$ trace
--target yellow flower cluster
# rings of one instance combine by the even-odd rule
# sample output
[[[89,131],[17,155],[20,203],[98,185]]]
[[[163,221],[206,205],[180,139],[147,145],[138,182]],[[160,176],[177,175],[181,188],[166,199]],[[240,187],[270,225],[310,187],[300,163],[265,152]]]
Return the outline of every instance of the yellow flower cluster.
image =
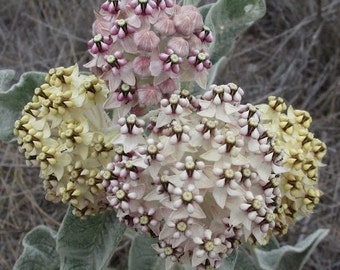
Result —
[[[44,186],[46,190],[46,199],[55,202],[71,203],[74,207],[74,215],[79,216],[90,215],[106,208],[107,204],[100,174],[101,168],[111,161],[113,156],[113,146],[111,142],[114,133],[110,128],[109,120],[103,109],[103,104],[107,97],[108,91],[104,82],[93,75],[85,75],[79,74],[78,65],[67,68],[60,67],[50,70],[45,79],[46,83],[37,88],[31,102],[27,104],[22,112],[22,118],[15,122],[14,134],[18,137],[18,143],[26,158],[31,165],[40,165],[40,175],[44,180]]]
[[[281,151],[282,159],[284,170],[281,175],[279,184],[282,198],[277,212],[275,224],[278,234],[285,234],[289,224],[295,222],[297,217],[311,213],[316,204],[318,204],[321,191],[317,188],[318,176],[318,168],[323,165],[320,160],[326,155],[326,145],[312,134],[309,130],[312,119],[308,112],[295,109],[291,106],[287,107],[282,98],[271,96],[268,99],[268,104],[258,105],[259,108],[262,113],[263,124],[275,139],[275,147],[277,147],[277,151]]]

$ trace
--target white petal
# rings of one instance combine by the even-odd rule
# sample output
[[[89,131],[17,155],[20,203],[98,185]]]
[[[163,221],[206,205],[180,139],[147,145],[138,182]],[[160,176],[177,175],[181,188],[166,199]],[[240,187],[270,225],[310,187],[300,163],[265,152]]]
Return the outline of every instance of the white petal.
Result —
[[[193,238],[193,242],[198,245],[200,245],[204,243],[203,240],[199,237],[197,236]]]
[[[200,156],[201,158],[206,160],[215,162],[219,160],[220,160],[221,156],[215,149],[213,149],[205,153]]]
[[[213,191],[213,196],[216,202],[216,203],[219,207],[223,209],[225,206],[227,197],[227,193],[225,188],[215,188]]]
[[[208,229],[204,231],[204,235],[206,239],[211,240],[212,235],[212,231]]]
[[[249,212],[247,216],[248,216],[248,218],[252,221],[254,221],[257,216],[258,215],[256,211],[251,211],[253,212]]]
[[[177,208],[181,207],[181,206],[183,202],[181,199],[179,199],[175,201],[174,200],[173,205],[176,209]]]

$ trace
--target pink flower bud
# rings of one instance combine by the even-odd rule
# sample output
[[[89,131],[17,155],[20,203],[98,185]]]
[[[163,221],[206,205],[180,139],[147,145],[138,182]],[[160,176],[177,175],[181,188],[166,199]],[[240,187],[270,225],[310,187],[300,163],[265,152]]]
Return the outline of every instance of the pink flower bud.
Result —
[[[161,97],[161,92],[157,90],[154,86],[143,86],[137,90],[137,93],[140,104],[144,105],[145,106],[149,106],[157,104],[160,101]]]
[[[178,37],[172,37],[168,42],[167,46],[171,49],[178,55],[182,57],[187,57],[189,53],[189,44],[184,38]]]
[[[203,20],[201,15],[197,9],[193,6],[185,6],[181,7],[180,12],[174,16],[174,21],[177,32],[185,36],[186,36],[190,35],[199,30],[202,29],[203,25]]]
[[[134,40],[137,46],[137,49],[148,52],[151,52],[155,50],[159,44],[160,43],[160,39],[153,31],[147,30],[143,30],[134,34]]]
[[[145,56],[137,56],[133,61],[133,71],[137,74],[144,77],[145,76],[150,76],[151,74],[149,67],[150,69],[150,63],[151,61],[149,57]]]
[[[171,94],[175,92],[178,88],[178,84],[177,81],[174,80],[169,78],[157,86],[157,87],[163,95],[164,94]]]
[[[176,32],[175,25],[174,27],[174,22],[173,20],[166,17],[162,17],[164,18],[159,19],[154,25],[155,30],[159,33],[163,35],[170,36],[175,34]]]

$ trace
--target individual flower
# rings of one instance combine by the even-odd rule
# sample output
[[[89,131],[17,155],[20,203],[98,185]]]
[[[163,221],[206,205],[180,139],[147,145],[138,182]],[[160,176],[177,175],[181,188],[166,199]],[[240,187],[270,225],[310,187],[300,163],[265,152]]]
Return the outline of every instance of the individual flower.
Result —
[[[183,255],[184,254],[182,246],[177,247],[173,247],[172,243],[170,241],[169,243],[165,241],[160,241],[159,243],[151,245],[154,248],[161,258],[165,260],[166,269],[171,269],[174,264],[178,263]]]
[[[157,9],[157,5],[155,1],[151,0],[141,1],[143,0],[132,0],[130,3],[131,8],[133,8],[136,15],[152,15]]]
[[[122,82],[129,85],[135,85],[136,81],[134,74],[132,72],[131,64],[125,59],[123,54],[121,51],[117,51],[113,54],[107,55],[104,58],[106,62],[101,68],[102,72],[102,79],[107,80],[109,88],[113,90],[113,91],[117,89]]]
[[[123,145],[124,152],[128,153],[140,144],[145,142],[145,140],[143,136],[143,127],[145,124],[143,120],[137,118],[135,114],[130,114],[129,116],[120,118],[117,123],[121,126],[120,131],[120,135],[116,138],[114,139],[113,143],[115,144],[119,144]]]
[[[110,13],[111,14],[117,14],[120,9],[120,1],[114,1],[106,0],[101,6],[101,8],[102,10]]]
[[[216,268],[221,265],[220,260],[221,256],[225,256],[227,249],[224,243],[222,236],[213,235],[213,231],[209,229],[205,229],[200,226],[194,226],[193,231],[194,236],[192,240],[195,245],[193,248],[188,244],[185,249],[193,249],[193,253],[191,262],[192,266],[198,268],[202,267],[203,269],[209,266]]]
[[[89,49],[92,54],[102,53],[108,51],[109,47],[109,45],[111,45],[113,41],[111,37],[109,36],[104,36],[100,34],[98,34],[92,38],[88,43],[88,45]]]
[[[203,42],[209,42],[209,43],[213,41],[213,38],[212,33],[209,27],[205,26],[203,26],[203,28],[201,30],[196,32],[197,37]]]

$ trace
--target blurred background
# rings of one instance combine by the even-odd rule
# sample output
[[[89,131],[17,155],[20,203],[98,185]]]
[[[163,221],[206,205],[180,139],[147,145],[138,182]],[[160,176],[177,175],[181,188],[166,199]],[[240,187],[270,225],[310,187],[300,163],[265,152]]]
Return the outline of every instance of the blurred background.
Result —
[[[340,0],[306,0],[302,1],[288,0],[267,0],[267,14],[239,37],[234,49],[228,57],[228,65],[220,74],[217,83],[235,82],[245,90],[245,100],[255,104],[265,101],[267,96],[274,95],[282,97],[296,108],[308,110],[313,117],[312,132],[328,145],[328,153],[324,161],[326,165],[320,171],[319,187],[324,194],[313,215],[302,220],[292,227],[287,235],[280,242],[293,244],[318,228],[330,228],[330,233],[313,254],[304,269],[340,269],[340,110],[340,33]],[[0,69],[15,69],[17,80],[23,72],[34,70],[46,72],[52,67],[72,65],[77,62],[81,66],[88,61],[87,42],[91,37],[91,25],[94,19],[93,10],[98,9],[102,1],[53,0],[11,1],[0,0]],[[15,260],[22,251],[21,241],[25,234],[37,225],[42,224],[57,229],[66,210],[64,205],[50,203],[45,201],[42,183],[38,176],[38,168],[27,168],[22,156],[17,151],[16,144],[0,143],[0,270],[12,269]]]

